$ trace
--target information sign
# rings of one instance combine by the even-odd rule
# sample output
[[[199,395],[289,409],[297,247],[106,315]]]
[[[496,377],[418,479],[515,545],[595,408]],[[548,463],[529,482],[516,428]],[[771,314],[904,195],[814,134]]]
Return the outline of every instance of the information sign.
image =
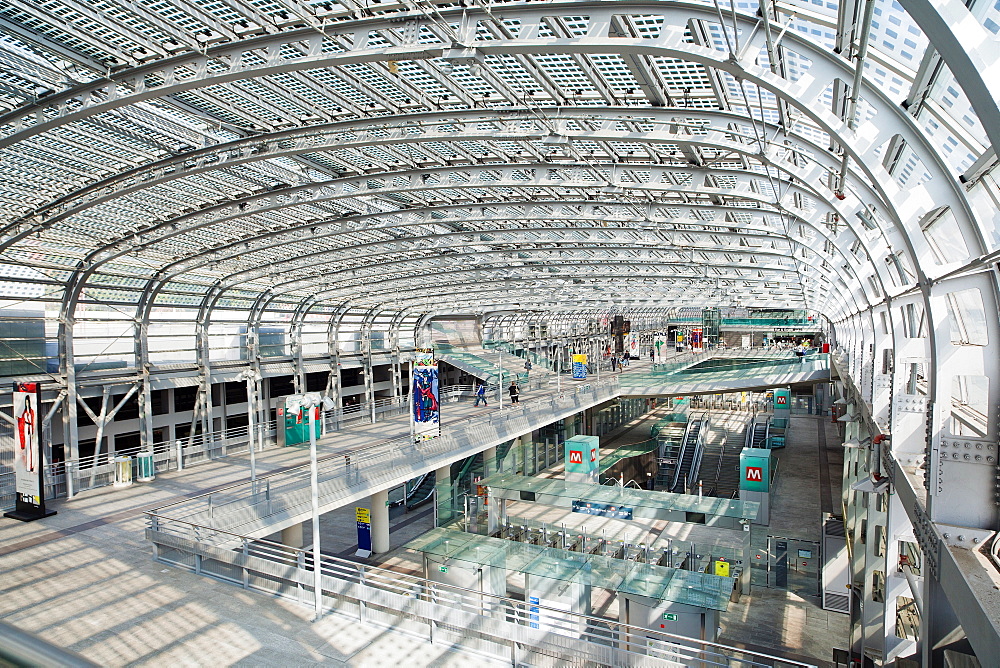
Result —
[[[372,552],[372,539],[370,517],[371,519],[370,509],[361,507],[356,507],[357,532],[358,540],[358,549],[355,556],[369,557]]]
[[[572,503],[572,512],[629,520],[633,519],[633,509],[634,508],[593,502],[588,502],[581,500],[574,500]]]

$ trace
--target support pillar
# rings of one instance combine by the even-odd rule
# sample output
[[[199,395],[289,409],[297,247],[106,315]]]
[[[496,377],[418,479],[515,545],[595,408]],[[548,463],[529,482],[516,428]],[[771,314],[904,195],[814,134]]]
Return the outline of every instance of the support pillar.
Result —
[[[390,548],[389,513],[388,502],[388,489],[372,494],[370,498],[372,543],[372,551],[376,554],[388,552]]]
[[[304,547],[303,523],[299,523],[281,530],[281,543],[289,547],[300,548]]]

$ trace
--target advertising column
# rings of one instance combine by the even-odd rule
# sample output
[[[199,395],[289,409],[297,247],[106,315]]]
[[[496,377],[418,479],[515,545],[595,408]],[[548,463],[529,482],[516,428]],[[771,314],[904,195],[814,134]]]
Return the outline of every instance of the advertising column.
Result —
[[[431,439],[440,435],[440,409],[439,396],[438,365],[431,352],[416,352],[412,367],[413,373],[411,386],[413,411],[412,416],[414,440],[418,441]]]
[[[16,499],[14,511],[4,514],[4,516],[23,521],[32,521],[56,514],[53,510],[46,510],[44,492],[44,465],[41,434],[40,386],[36,383],[14,383],[13,400],[13,416],[15,420],[15,457],[14,462]]]
[[[572,354],[572,378],[576,380],[585,380],[587,377],[587,354]]]
[[[587,482],[597,484],[599,480],[599,436],[578,435],[568,439],[564,442],[565,450],[565,479],[570,482]]]
[[[654,356],[653,361],[657,364],[664,363],[666,360],[666,355],[668,347],[668,343],[666,335],[662,334],[656,334],[654,338]]]

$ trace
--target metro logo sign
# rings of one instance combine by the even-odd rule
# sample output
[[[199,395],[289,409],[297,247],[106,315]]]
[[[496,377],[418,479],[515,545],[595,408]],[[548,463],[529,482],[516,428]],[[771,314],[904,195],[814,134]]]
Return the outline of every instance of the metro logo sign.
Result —
[[[788,401],[788,397],[779,394],[775,396],[775,403],[778,405],[787,405]]]
[[[597,449],[593,448],[590,451],[590,461],[592,462],[596,462],[597,460]]]
[[[571,450],[569,453],[569,463],[574,464],[583,464],[583,451]]]
[[[763,482],[762,467],[752,467],[748,466],[745,470],[745,479],[750,482]]]

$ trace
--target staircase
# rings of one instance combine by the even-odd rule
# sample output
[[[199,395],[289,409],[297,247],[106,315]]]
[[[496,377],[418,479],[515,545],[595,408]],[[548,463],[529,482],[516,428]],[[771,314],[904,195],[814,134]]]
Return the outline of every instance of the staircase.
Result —
[[[554,380],[555,376],[553,372],[532,360],[533,367],[529,374],[524,368],[525,358],[505,351],[488,350],[481,347],[467,347],[459,349],[443,346],[437,349],[437,358],[477,378],[493,385],[501,382],[505,387],[512,379],[523,385],[528,381],[536,382],[540,380],[544,383],[546,378]]]
[[[714,495],[723,498],[732,498],[739,488],[740,477],[739,472],[739,458],[745,442],[744,436],[740,431],[732,430],[727,432],[725,443],[724,453],[717,469],[719,473],[714,486]]]
[[[483,349],[457,349],[443,346],[436,349],[435,353],[438,360],[443,361],[489,384],[495,385],[510,380],[511,376],[505,367],[501,376],[501,370],[496,363],[485,358],[478,354]]]

